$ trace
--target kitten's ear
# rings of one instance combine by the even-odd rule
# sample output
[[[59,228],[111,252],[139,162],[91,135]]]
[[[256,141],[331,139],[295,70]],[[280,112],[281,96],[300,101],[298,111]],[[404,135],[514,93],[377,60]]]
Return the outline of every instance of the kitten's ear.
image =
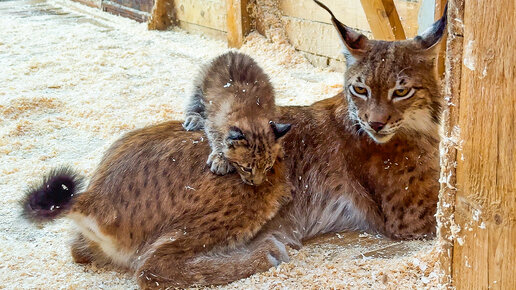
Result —
[[[362,34],[357,32],[338,21],[330,9],[325,5],[317,0],[314,0],[315,3],[327,11],[331,15],[331,19],[333,24],[336,29],[341,40],[346,50],[344,54],[346,58],[348,66],[354,62],[358,58],[362,56],[367,49],[369,45],[369,41],[367,37]]]
[[[448,4],[446,4],[443,15],[440,19],[435,22],[432,26],[427,29],[420,35],[413,39],[417,42],[421,49],[426,50],[432,50],[432,48],[436,47],[444,35],[447,22],[447,14]]]
[[[245,139],[245,135],[242,132],[238,127],[232,126],[234,127],[230,127],[227,139],[230,141],[243,140]]]
[[[276,123],[272,121],[268,122],[271,126],[275,135],[276,140],[282,137],[286,134],[288,133],[291,128],[291,124],[284,124]]]

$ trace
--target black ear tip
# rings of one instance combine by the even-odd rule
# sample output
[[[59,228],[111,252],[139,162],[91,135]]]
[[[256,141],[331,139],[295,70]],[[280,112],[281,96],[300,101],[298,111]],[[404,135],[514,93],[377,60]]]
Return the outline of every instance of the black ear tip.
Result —
[[[431,27],[426,30],[419,36],[415,37],[416,42],[418,42],[420,47],[421,48],[426,50],[432,47],[439,42],[445,33],[447,22],[447,16],[448,4],[446,4],[443,13],[443,15],[440,19],[433,23]]]
[[[282,137],[289,132],[292,126],[290,125],[292,124],[283,124],[275,123],[271,121],[270,123],[276,138],[277,139],[281,138]]]

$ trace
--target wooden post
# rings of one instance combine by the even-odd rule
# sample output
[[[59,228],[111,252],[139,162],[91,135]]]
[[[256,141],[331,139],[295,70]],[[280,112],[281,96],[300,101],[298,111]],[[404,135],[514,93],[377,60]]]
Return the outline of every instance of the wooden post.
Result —
[[[245,36],[246,36],[250,29],[250,25],[249,16],[247,10],[247,0],[226,0],[227,20],[227,32],[228,46],[230,47],[239,48],[243,44]]]
[[[453,229],[456,229],[454,222],[454,218],[456,194],[456,173],[457,149],[460,148],[460,133],[455,126],[457,125],[460,105],[461,71],[462,72],[463,26],[462,22],[455,19],[463,19],[463,0],[452,0],[449,2],[447,32],[447,38],[441,45],[445,46],[446,53],[445,57],[437,60],[439,62],[445,60],[447,70],[445,71],[444,86],[444,95],[445,103],[443,115],[443,129],[445,135],[441,143],[441,168],[440,177],[441,187],[439,197],[438,209],[436,217],[438,225],[439,257],[438,263],[443,273],[440,277],[440,283],[444,285],[452,285],[452,262],[453,253],[454,233]],[[444,72],[444,63],[438,66],[439,76]],[[436,11],[435,16],[437,19],[442,13]],[[442,11],[445,6],[441,6]]]
[[[172,25],[171,17],[171,13],[173,4],[173,0],[155,0],[150,19],[149,19],[147,24],[149,30],[165,30]]]
[[[516,141],[516,100],[514,92],[516,85],[515,67],[516,57],[514,42],[516,38],[515,0],[501,0],[493,2],[466,0],[450,0],[450,9],[459,9],[464,6],[464,13],[455,14],[458,18],[450,17],[450,23],[464,26],[462,35],[449,35],[447,62],[460,58],[462,65],[449,66],[447,74],[453,77],[460,71],[460,83],[447,83],[446,89],[453,92],[454,106],[449,112],[449,125],[445,126],[445,135],[458,137],[458,151],[449,151],[445,159],[454,163],[456,177],[446,176],[442,183],[449,183],[449,188],[456,188],[455,201],[453,214],[448,216],[450,228],[443,230],[454,237],[451,270],[453,286],[459,289],[516,289],[516,283]],[[449,49],[462,37],[462,46]]]
[[[439,77],[441,77],[444,75],[445,63],[446,40],[446,38],[441,41],[440,46],[440,50],[439,55],[437,61],[437,69]],[[448,0],[436,0],[435,4],[435,8],[434,19],[436,20],[441,18]]]
[[[392,0],[360,0],[372,32],[375,39],[386,40],[401,40],[406,39],[405,33],[395,6]]]

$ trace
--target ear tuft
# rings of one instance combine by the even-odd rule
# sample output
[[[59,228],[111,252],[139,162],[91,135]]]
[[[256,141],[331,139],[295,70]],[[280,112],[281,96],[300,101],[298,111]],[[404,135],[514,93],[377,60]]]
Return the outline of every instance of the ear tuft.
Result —
[[[291,128],[291,124],[284,124],[276,123],[272,121],[268,122],[271,126],[275,135],[276,140],[282,137],[289,132]]]
[[[429,49],[435,46],[442,38],[444,34],[447,22],[447,14],[448,4],[446,4],[443,15],[440,19],[435,22],[432,26],[427,29],[419,36],[415,37],[415,41],[417,41],[421,48],[425,50]]]
[[[330,14],[332,22],[337,31],[339,36],[347,51],[344,53],[348,62],[352,62],[350,58],[351,57],[355,58],[360,56],[364,52],[366,51],[369,45],[369,41],[367,37],[362,34],[357,32],[338,21],[330,9],[325,5],[317,0],[314,0],[315,3],[324,9]]]
[[[236,140],[243,140],[245,139],[245,135],[242,132],[238,127],[232,126],[234,127],[230,127],[228,134],[228,135],[227,139],[235,141]]]

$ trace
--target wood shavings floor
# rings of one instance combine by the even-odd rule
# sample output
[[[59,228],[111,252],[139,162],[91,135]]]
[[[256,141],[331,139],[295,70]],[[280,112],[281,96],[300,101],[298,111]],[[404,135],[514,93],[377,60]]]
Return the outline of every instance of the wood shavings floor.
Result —
[[[200,64],[227,50],[225,43],[176,30],[164,32],[147,31],[146,26],[70,2],[26,1],[0,1],[0,192],[3,200],[0,209],[0,288],[59,288],[82,289],[90,288],[131,289],[136,288],[135,280],[128,274],[109,269],[77,265],[72,262],[68,246],[72,224],[64,219],[39,229],[23,221],[19,216],[18,202],[28,184],[37,181],[43,173],[60,164],[69,164],[89,176],[109,145],[127,131],[169,119],[181,119],[184,102],[190,91],[193,77]],[[290,250],[291,262],[271,270],[220,288],[254,289],[347,288],[365,289],[437,288],[436,250],[434,241],[394,242],[360,233],[328,234],[308,242],[300,251]],[[279,104],[307,104],[336,94],[341,88],[342,74],[314,68],[288,46],[273,44],[253,33],[242,50],[256,58],[271,77],[276,88]]]

